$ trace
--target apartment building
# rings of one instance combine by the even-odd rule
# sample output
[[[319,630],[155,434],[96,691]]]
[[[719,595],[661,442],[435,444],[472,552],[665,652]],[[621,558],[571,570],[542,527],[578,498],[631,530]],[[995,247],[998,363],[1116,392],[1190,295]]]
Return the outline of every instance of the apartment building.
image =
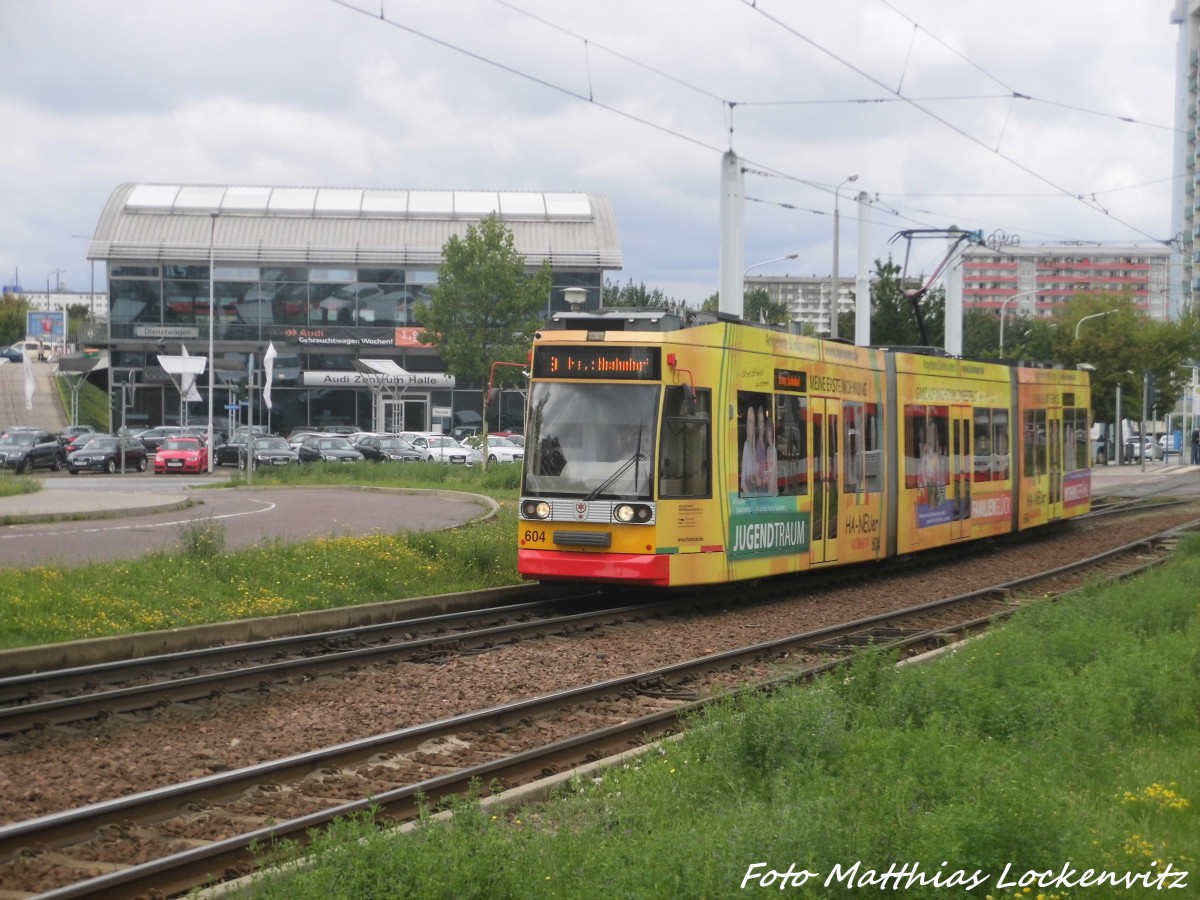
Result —
[[[1006,303],[1013,302],[1007,312],[1051,318],[1067,302],[1079,294],[1108,294],[1131,297],[1137,308],[1149,318],[1163,321],[1171,317],[1170,290],[1171,249],[1163,245],[1113,246],[1073,242],[1061,244],[1019,245],[995,249],[973,245],[964,252],[962,263],[964,308],[992,309],[999,313]]]

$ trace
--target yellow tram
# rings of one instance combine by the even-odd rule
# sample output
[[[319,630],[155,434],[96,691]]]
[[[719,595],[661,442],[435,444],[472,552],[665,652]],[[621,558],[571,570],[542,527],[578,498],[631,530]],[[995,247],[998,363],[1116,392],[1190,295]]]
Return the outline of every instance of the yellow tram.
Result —
[[[1086,372],[1046,366],[1016,366],[857,346],[812,338],[714,316],[693,324],[667,311],[608,310],[556,314],[533,342],[518,541],[518,568],[522,577],[544,581],[624,582],[668,586],[729,582],[872,560],[1028,528],[1087,512],[1092,494],[1087,442],[1091,390]]]

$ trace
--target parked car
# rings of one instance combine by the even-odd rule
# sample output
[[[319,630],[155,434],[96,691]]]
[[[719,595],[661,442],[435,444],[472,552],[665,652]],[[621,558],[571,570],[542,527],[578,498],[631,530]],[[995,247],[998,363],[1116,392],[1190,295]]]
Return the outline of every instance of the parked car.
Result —
[[[359,439],[354,445],[363,455],[365,459],[378,462],[399,461],[408,462],[413,461],[420,462],[426,459],[411,443],[399,436],[388,436],[368,435]]]
[[[73,425],[66,427],[59,432],[59,439],[61,444],[65,447],[81,438],[87,439],[88,436],[98,434],[94,427],[86,425]]]
[[[501,462],[505,463],[520,462],[523,458],[523,448],[517,445],[505,437],[490,434],[486,437],[487,445],[486,453],[488,462]],[[475,436],[468,439],[463,443],[470,448],[483,452],[484,445],[482,436]]]
[[[143,445],[146,451],[150,454],[156,453],[160,446],[169,438],[193,434],[190,430],[182,426],[159,426],[145,430],[136,436]]]
[[[352,446],[345,437],[334,434],[313,434],[303,439],[298,450],[299,461],[303,463],[324,461],[337,462],[356,462],[364,460],[364,455]]]
[[[450,433],[455,440],[461,443],[473,436],[478,435],[481,431],[481,427],[473,425],[461,425],[453,428]]]
[[[323,433],[306,429],[305,431],[294,431],[285,439],[291,449],[298,452],[300,446],[305,439],[312,436],[319,436]]]
[[[250,453],[255,469],[262,467],[276,467],[294,464],[299,462],[298,453],[290,447],[287,441],[275,435],[255,436]],[[244,468],[244,457],[239,466]]]
[[[14,362],[18,361],[23,362],[26,355],[31,359],[37,359],[40,351],[44,355],[47,351],[45,343],[40,341],[32,340],[21,340],[14,343],[6,349],[21,354],[15,358],[9,357]]]
[[[1180,447],[1176,446],[1174,435],[1163,434],[1158,437],[1158,444],[1163,456],[1167,458],[1173,455],[1178,455],[1181,451]]]
[[[436,461],[459,465],[469,465],[473,460],[473,452],[456,441],[450,435],[419,432],[404,432],[399,435],[407,440],[429,461]],[[482,461],[482,455],[475,451],[474,456],[478,456],[478,461]]]
[[[9,362],[20,363],[24,361],[24,353],[20,349],[13,347],[0,348],[0,358],[8,360]]]
[[[209,451],[202,438],[190,436],[171,437],[161,444],[155,455],[154,464],[154,474],[164,474],[169,472],[188,473],[207,473],[208,467]]]
[[[308,435],[318,432],[318,428],[314,426],[306,426],[302,425],[292,428],[285,438],[289,443],[296,442]]]
[[[1160,444],[1151,438],[1139,439],[1135,438],[1126,443],[1126,454],[1125,458],[1127,462],[1136,461],[1141,462],[1144,453],[1147,461],[1162,460],[1165,452]]]
[[[216,466],[223,466],[227,465],[243,467],[246,450],[251,433],[248,426],[241,426],[233,431],[228,440],[224,442],[215,448],[213,459]],[[253,434],[257,438],[272,436],[267,433],[265,426],[254,426]]]
[[[149,465],[149,458],[145,446],[137,439],[122,435],[97,435],[80,448],[68,454],[66,464],[70,474],[75,475],[87,471],[101,472],[111,474],[122,471],[122,465],[125,471],[145,472]]]
[[[23,474],[28,474],[37,468],[46,468],[56,471],[60,470],[65,460],[65,454],[56,434],[43,430],[18,430],[14,428],[0,438],[0,465]]]

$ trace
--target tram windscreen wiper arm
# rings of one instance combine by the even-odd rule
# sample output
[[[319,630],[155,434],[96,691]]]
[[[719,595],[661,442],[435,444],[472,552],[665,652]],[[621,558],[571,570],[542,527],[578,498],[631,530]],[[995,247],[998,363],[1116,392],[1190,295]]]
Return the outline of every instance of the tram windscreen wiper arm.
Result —
[[[584,497],[585,502],[594,500],[632,466],[641,461],[647,460],[647,456],[639,451],[634,453],[632,457],[627,460],[614,472],[593,490]]]

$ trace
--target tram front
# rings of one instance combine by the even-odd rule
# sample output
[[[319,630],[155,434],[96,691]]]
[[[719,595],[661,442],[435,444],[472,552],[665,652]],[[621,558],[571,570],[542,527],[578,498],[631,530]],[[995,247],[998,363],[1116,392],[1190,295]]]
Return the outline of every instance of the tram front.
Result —
[[[654,466],[662,386],[661,348],[656,346],[583,346],[535,346],[526,425],[526,447],[520,509],[518,568],[523,577],[543,580],[656,581],[653,538],[655,521]]]

